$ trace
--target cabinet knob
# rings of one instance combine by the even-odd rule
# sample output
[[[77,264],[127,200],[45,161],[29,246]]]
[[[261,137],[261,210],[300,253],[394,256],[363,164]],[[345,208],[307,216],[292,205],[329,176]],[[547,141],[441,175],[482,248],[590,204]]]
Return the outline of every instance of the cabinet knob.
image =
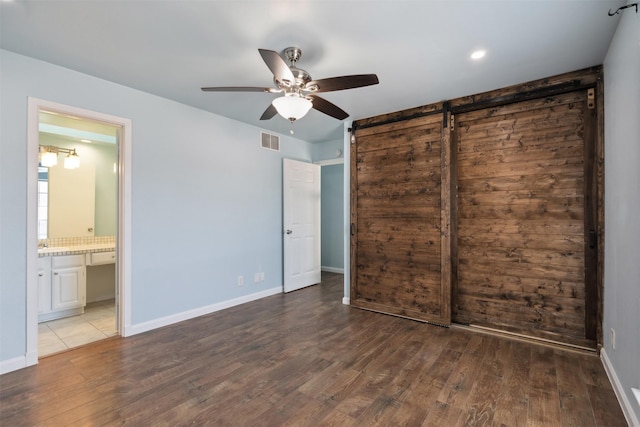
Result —
[[[44,275],[44,273],[39,273],[38,275],[39,277],[43,277]]]
[[[58,275],[58,272],[55,272],[52,274],[57,275]]]

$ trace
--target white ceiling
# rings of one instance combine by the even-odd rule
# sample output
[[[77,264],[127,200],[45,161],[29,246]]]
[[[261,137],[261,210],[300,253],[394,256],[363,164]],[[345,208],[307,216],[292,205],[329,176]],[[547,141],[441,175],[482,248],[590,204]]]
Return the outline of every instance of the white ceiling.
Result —
[[[350,74],[377,73],[380,85],[322,94],[325,98],[347,111],[354,120],[432,103],[601,64],[620,17],[609,17],[607,12],[625,4],[625,0],[394,0],[373,1],[359,0],[187,0],[4,1],[0,3],[0,44],[3,49],[33,57],[286,135],[292,126],[280,116],[262,122],[258,119],[276,94],[260,93],[203,93],[202,86],[273,86],[272,75],[258,54],[258,48],[280,51],[290,46],[302,47],[303,55],[297,66],[308,71],[314,79]],[[343,123],[314,110],[294,124],[295,137],[314,142],[342,138]],[[472,51],[480,48],[488,50],[485,58],[477,62],[468,58]]]

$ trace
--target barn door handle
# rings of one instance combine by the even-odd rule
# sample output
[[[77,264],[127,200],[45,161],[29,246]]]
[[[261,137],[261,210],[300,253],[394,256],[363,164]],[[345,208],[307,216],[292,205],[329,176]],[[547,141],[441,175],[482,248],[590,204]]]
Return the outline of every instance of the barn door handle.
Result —
[[[355,223],[351,223],[350,228],[350,232],[351,236],[355,236]]]
[[[594,230],[590,230],[589,233],[589,246],[592,250],[593,249],[596,247],[596,234]]]

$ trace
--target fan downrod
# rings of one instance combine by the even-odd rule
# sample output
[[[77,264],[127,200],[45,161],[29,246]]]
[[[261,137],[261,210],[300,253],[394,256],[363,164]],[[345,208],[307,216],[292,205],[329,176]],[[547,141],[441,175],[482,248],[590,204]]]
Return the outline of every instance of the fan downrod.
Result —
[[[302,52],[300,48],[296,47],[289,47],[284,50],[284,54],[285,56],[290,62],[292,66],[295,66],[295,64],[300,58],[302,54]]]

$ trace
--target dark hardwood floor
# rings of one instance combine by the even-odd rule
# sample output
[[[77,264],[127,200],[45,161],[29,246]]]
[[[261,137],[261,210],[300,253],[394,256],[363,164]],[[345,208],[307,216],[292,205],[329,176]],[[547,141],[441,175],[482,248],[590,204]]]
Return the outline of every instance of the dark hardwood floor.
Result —
[[[140,426],[181,425],[244,426],[321,425],[350,426],[378,425],[445,426],[626,426],[624,417],[599,359],[594,355],[577,353],[453,328],[444,328],[353,308],[342,304],[342,275],[325,273],[321,284],[285,295],[277,295],[125,339],[114,338],[41,359],[39,365],[0,376],[0,426],[133,425]]]

